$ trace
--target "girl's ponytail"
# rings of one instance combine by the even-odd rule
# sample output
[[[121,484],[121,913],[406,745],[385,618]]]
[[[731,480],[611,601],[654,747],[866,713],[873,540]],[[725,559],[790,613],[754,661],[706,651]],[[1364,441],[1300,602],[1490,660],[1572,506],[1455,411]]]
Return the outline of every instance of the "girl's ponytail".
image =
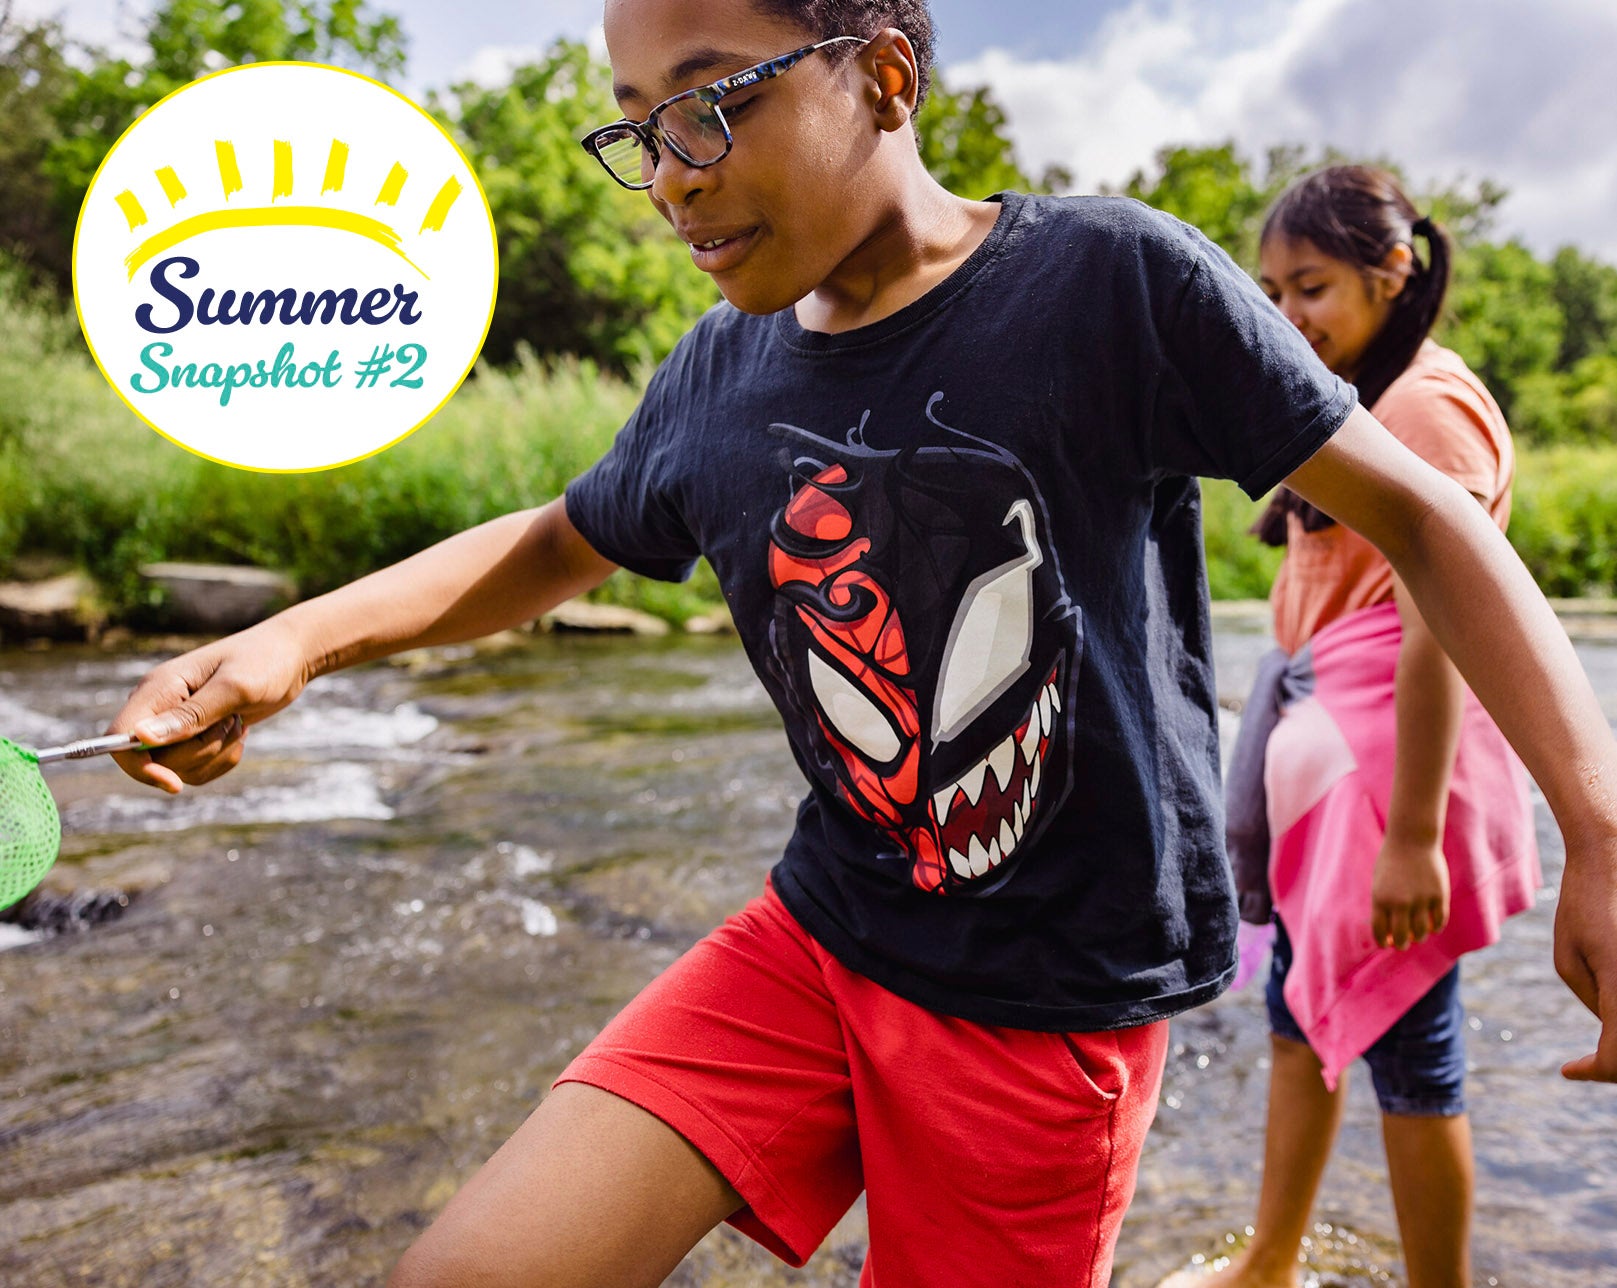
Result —
[[[1394,302],[1388,321],[1367,347],[1359,365],[1356,383],[1361,401],[1370,407],[1409,365],[1439,317],[1448,286],[1450,269],[1450,247],[1446,233],[1426,215],[1409,223],[1409,239],[1425,239],[1428,248],[1426,262],[1422,263],[1417,249],[1410,277]]]

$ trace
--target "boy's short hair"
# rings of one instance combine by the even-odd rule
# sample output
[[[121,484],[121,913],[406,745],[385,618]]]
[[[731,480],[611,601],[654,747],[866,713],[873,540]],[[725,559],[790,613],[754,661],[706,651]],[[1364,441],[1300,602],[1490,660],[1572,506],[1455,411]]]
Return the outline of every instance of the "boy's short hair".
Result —
[[[927,0],[751,0],[758,11],[795,22],[822,40],[843,34],[870,38],[885,27],[896,27],[908,37],[916,55],[918,79],[916,109],[924,102],[931,84],[934,49],[934,30]]]

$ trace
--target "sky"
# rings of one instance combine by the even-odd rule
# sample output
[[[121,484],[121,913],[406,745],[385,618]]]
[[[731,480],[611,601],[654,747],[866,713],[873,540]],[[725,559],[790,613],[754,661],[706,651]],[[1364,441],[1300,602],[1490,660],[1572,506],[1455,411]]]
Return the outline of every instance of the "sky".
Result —
[[[1490,179],[1509,189],[1494,235],[1519,237],[1541,255],[1568,243],[1617,264],[1617,4],[1610,0],[1063,0],[933,0],[941,73],[952,89],[987,84],[1007,113],[1019,160],[1029,174],[1058,163],[1074,174],[1078,192],[1120,185],[1167,144],[1233,141],[1251,158],[1277,143],[1302,143],[1312,154],[1329,145],[1356,156],[1386,156],[1400,163],[1416,187]],[[510,65],[535,57],[560,35],[600,43],[599,0],[488,0],[452,5],[439,0],[372,0],[372,8],[398,14],[411,41],[405,90],[417,96],[466,78],[493,84]],[[11,0],[17,17],[60,16],[70,35],[113,47],[138,28],[148,0]]]

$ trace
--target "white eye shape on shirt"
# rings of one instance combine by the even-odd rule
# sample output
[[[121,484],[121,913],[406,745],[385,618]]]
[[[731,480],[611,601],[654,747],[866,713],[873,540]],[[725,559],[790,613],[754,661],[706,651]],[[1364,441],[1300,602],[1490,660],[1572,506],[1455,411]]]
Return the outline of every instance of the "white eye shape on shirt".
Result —
[[[808,657],[810,681],[823,713],[840,735],[875,764],[886,764],[897,756],[903,745],[898,733],[878,705],[817,653],[811,650]]]
[[[1033,636],[1033,571],[1044,561],[1035,534],[1033,511],[1029,500],[1019,498],[1008,511],[1002,525],[1018,522],[1025,553],[976,578],[966,590],[951,629],[940,671],[932,721],[934,743],[950,741],[967,728],[1028,669]]]

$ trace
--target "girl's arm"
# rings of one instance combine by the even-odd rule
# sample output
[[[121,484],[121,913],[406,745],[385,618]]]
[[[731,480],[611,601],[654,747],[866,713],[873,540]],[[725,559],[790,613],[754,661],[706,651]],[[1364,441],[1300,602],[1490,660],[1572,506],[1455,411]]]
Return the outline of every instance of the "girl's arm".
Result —
[[[1465,490],[1404,447],[1361,406],[1325,446],[1286,480],[1301,496],[1377,544],[1405,584],[1435,636],[1523,760],[1549,803],[1566,843],[1566,861],[1556,918],[1555,963],[1560,976],[1603,1023],[1598,1050],[1563,1067],[1568,1077],[1617,1081],[1617,744],[1561,625],[1501,532]]]
[[[217,777],[240,761],[244,729],[284,708],[319,674],[412,648],[470,640],[533,620],[558,603],[598,585],[615,568],[572,527],[560,497],[539,509],[509,514],[460,533],[405,560],[317,598],[302,602],[259,624],[161,664],[142,680],[108,731],[132,731],[160,751],[121,754],[116,758],[129,775],[170,792]]]
[[[1376,861],[1372,890],[1372,934],[1377,944],[1402,949],[1444,929],[1449,917],[1450,882],[1442,846],[1450,779],[1458,746],[1465,696],[1464,682],[1426,624],[1401,581],[1395,580],[1395,595],[1403,629],[1395,678],[1396,753],[1386,835]]]

